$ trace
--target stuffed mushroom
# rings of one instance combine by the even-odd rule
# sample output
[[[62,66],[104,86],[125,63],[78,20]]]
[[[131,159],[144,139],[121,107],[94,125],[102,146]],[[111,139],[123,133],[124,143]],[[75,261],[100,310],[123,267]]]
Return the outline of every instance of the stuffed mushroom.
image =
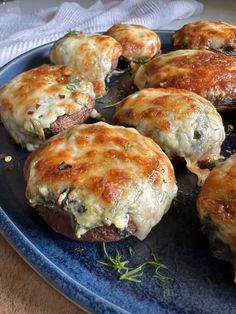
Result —
[[[145,64],[140,66],[135,75],[134,82],[136,86],[140,89],[148,87],[172,87],[184,89],[194,92],[213,102],[217,109],[230,109],[236,107],[236,59],[232,57],[219,53],[214,53],[208,50],[178,50],[157,56]]]
[[[30,151],[35,149],[48,137],[66,129],[76,124],[84,122],[91,114],[95,105],[95,96],[92,83],[82,80],[78,71],[66,66],[55,66],[46,64],[20,74],[14,78],[3,87],[0,92],[0,111],[1,119],[5,127],[16,142]]]
[[[157,33],[144,26],[140,25],[130,24],[115,24],[108,30],[106,34],[112,37],[118,41],[121,45],[123,50],[122,52],[122,56],[125,60],[136,63],[140,64],[144,63],[148,61],[156,55],[160,50],[161,46],[161,42],[159,37]]]
[[[220,52],[230,55],[236,55],[236,26],[225,22],[219,21],[199,21],[191,23],[185,25],[180,29],[175,32],[172,37],[172,42],[174,47],[180,49],[209,49],[213,51]]]
[[[122,47],[115,39],[109,36],[93,33],[80,33],[72,31],[56,41],[53,45],[50,51],[50,59],[52,63],[56,64],[69,66],[79,71],[81,77],[93,83],[94,89],[97,96],[103,96],[106,92],[106,88],[105,79],[117,66],[119,58],[122,53]]]
[[[217,165],[211,172],[202,188],[197,200],[197,207],[200,218],[203,225],[203,231],[208,234],[211,248],[215,257],[231,262],[236,270],[236,183],[236,153],[225,161]]]
[[[134,235],[140,239],[144,239],[150,231],[161,219],[168,210],[173,199],[176,195],[177,189],[173,169],[168,158],[154,141],[139,134],[135,129],[109,125],[102,122],[94,124],[83,124],[74,127],[49,139],[28,157],[24,170],[27,183],[26,196],[31,206],[35,207],[48,224],[56,231],[74,239],[90,241],[115,241],[130,235]]]
[[[127,97],[119,103],[113,118],[114,123],[129,126],[135,127],[142,135],[150,137],[161,147],[170,158],[179,157],[185,158],[189,170],[198,175],[200,184],[204,181],[209,172],[207,169],[200,169],[197,164],[206,161],[212,161],[218,159],[220,155],[221,145],[225,137],[225,133],[221,117],[212,104],[202,97],[194,93],[184,90],[172,88],[148,88],[137,92]]]

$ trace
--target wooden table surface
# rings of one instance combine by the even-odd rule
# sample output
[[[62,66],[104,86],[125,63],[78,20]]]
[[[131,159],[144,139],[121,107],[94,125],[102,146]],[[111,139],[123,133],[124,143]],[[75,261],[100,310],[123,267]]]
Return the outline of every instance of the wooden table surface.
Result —
[[[84,314],[85,312],[76,307],[49,285],[29,266],[22,259],[6,241],[1,235],[0,237],[0,314],[48,314]]]

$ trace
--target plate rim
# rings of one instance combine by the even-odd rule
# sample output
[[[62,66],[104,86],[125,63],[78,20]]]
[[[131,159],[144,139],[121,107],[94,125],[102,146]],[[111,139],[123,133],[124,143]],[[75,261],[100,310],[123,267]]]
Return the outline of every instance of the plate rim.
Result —
[[[130,313],[125,310],[107,300],[95,293],[76,281],[64,272],[56,265],[47,258],[19,229],[11,220],[4,211],[4,210],[0,205],[0,226],[1,234],[3,237],[17,253],[40,277],[61,294],[68,300],[78,307],[86,311],[92,311],[91,301],[88,298],[87,302],[82,302],[78,304],[70,294],[65,292],[53,279],[57,274],[63,281],[66,277],[66,282],[75,285],[73,286],[82,290],[85,294],[91,298],[96,299],[96,306],[98,305],[104,307],[105,304],[110,310],[118,311],[116,313]],[[42,261],[46,261],[50,273],[53,274],[51,278],[47,278],[43,269],[40,265]],[[23,252],[19,247],[24,248]],[[38,261],[38,257],[41,257],[40,261]],[[12,231],[14,231],[14,237],[13,235]]]

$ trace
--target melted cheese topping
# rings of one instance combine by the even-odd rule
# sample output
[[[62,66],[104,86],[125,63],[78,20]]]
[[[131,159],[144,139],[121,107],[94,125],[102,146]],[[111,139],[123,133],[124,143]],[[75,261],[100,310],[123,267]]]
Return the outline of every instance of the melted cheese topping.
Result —
[[[229,97],[230,98],[236,97],[236,59],[222,54],[214,53],[208,50],[178,50],[156,57],[144,65],[141,65],[135,75],[134,82],[136,86],[140,89],[147,87],[173,87],[185,89],[192,91],[210,100],[220,99]]]
[[[215,22],[203,21],[197,21],[199,22],[190,23],[183,26],[180,30],[176,31],[172,37],[172,41],[174,46],[179,48],[188,49],[226,49],[224,48],[235,50],[236,48],[236,26],[234,25],[219,21]]]
[[[64,64],[78,70],[83,78],[93,83],[95,92],[99,96],[106,94],[105,82],[104,81],[106,77],[114,68],[113,63],[116,63],[122,52],[122,48],[118,42],[110,36],[95,34],[78,33],[78,34],[67,35],[55,42],[50,51],[50,60],[55,64]]]
[[[26,195],[31,205],[34,206],[55,204],[72,213],[77,223],[77,234],[78,238],[88,230],[100,226],[113,224],[119,229],[127,229],[129,220],[137,226],[136,236],[141,239],[145,238],[153,226],[157,224],[163,215],[169,208],[171,203],[177,192],[172,165],[167,157],[159,147],[151,139],[141,136],[136,130],[113,126],[101,122],[90,125],[79,125],[50,139],[40,146],[38,150],[33,153],[25,165],[28,178]]]
[[[57,118],[66,114],[72,114],[78,112],[84,108],[94,106],[94,101],[95,95],[93,91],[93,87],[90,82],[82,81],[79,76],[77,71],[65,66],[59,66],[43,65],[18,75],[1,89],[0,97],[1,119],[4,125],[16,142],[24,146],[30,151],[38,147],[45,139],[44,129],[50,128],[50,126]]]
[[[186,158],[188,168],[201,177],[202,171],[196,167],[197,162],[205,160],[214,160],[219,158],[221,145],[225,137],[224,129],[221,117],[211,103],[202,97],[189,91],[172,88],[159,89],[150,88],[142,90],[131,95],[124,99],[118,106],[115,114],[112,120],[117,124],[122,124],[128,126],[133,126],[143,135],[150,137],[157,142],[170,158],[177,156]]]
[[[144,26],[131,24],[116,24],[110,28],[107,32],[108,35],[116,39],[121,45],[123,49],[122,56],[130,61],[136,61],[138,64],[143,62],[137,62],[141,59],[147,61],[155,56],[160,49],[161,48],[161,44],[159,36],[153,31]]]
[[[220,236],[222,241],[226,243],[230,246],[231,250],[236,253],[236,154],[234,154],[224,162],[215,167],[211,172],[202,188],[197,201],[197,206],[198,210],[201,220],[204,220],[205,217],[209,217],[213,223],[218,227],[219,232],[218,236]]]

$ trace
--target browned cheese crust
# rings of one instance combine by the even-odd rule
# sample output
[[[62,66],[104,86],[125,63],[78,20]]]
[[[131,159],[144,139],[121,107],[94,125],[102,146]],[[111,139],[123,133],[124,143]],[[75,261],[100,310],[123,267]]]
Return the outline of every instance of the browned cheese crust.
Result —
[[[220,165],[213,169],[204,184],[200,193],[198,197],[197,204],[199,215],[201,220],[204,221],[205,218],[209,218],[212,222],[217,228],[222,241],[228,244],[232,251],[236,253],[236,154],[232,156]]]
[[[108,30],[106,34],[112,37],[118,41],[121,45],[123,50],[122,55],[125,59],[139,63],[143,63],[154,57],[160,50],[161,46],[161,42],[159,37],[157,33],[144,26],[140,25],[130,24],[115,24]]]
[[[177,157],[182,157],[186,160],[188,169],[198,175],[200,184],[204,181],[209,172],[208,169],[199,169],[198,164],[201,161],[211,161],[219,158],[222,143],[225,138],[225,133],[221,117],[212,104],[204,98],[196,94],[186,90],[171,88],[147,88],[130,95],[119,103],[113,119],[114,123],[127,126],[134,126],[143,135],[152,138],[165,152],[170,158]]]
[[[143,239],[153,226],[158,223],[162,216],[169,208],[171,202],[177,190],[172,166],[166,155],[162,151],[151,139],[141,136],[136,130],[112,126],[101,122],[90,125],[80,125],[55,136],[44,143],[34,152],[29,156],[25,164],[24,172],[27,183],[26,196],[32,206],[36,207],[47,222],[57,231],[71,237],[71,229],[64,228],[62,223],[63,219],[68,222],[73,218],[74,237],[93,241],[105,241],[116,240],[121,237],[116,229],[125,230]],[[58,213],[61,218],[56,219]],[[108,239],[104,238],[106,233]],[[69,215],[68,219],[64,218]]]
[[[172,39],[173,46],[180,49],[206,49],[221,50],[226,52],[235,51],[236,49],[236,26],[231,24],[220,21],[199,21],[187,24],[173,34]]]
[[[109,36],[92,33],[90,34],[73,32],[66,35],[55,42],[50,51],[50,60],[55,64],[61,64],[69,66],[79,71],[81,77],[93,83],[94,89],[97,96],[103,96],[106,92],[105,79],[109,73],[113,71],[117,66],[118,60],[122,53],[122,47],[115,39]]]
[[[189,90],[202,96],[213,102],[217,107],[217,102],[224,99],[236,97],[236,59],[232,57],[217,53],[214,53],[208,50],[179,50],[156,57],[144,65],[140,66],[135,76],[134,82],[139,89],[142,89],[146,87],[172,87]]]
[[[95,96],[92,83],[81,80],[78,71],[66,66],[55,66],[45,64],[20,74],[14,78],[2,88],[0,96],[1,119],[4,125],[16,142],[24,146],[29,150],[33,150],[44,140],[46,136],[52,135],[85,121],[90,115],[95,105]]]

